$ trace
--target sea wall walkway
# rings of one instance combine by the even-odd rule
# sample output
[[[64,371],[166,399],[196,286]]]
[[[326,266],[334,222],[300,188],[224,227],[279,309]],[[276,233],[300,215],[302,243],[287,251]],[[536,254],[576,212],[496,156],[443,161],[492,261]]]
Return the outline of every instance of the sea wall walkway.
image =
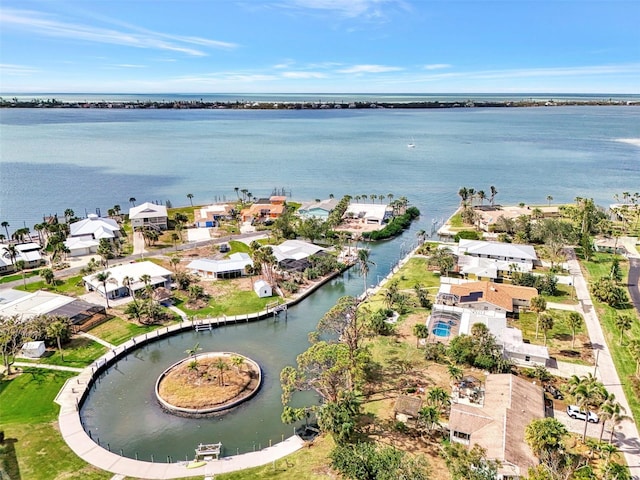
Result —
[[[121,345],[116,346],[80,372],[78,376],[66,381],[55,400],[61,407],[58,420],[61,434],[64,440],[75,453],[86,462],[104,470],[129,477],[151,479],[162,479],[183,478],[197,475],[223,473],[264,465],[284,457],[303,447],[304,441],[296,435],[261,450],[234,456],[226,457],[197,468],[187,468],[187,462],[167,463],[156,463],[141,461],[122,456],[104,448],[93,440],[83,428],[80,416],[80,409],[96,380],[103,371],[121,359],[131,351],[154,341],[188,330],[207,328],[216,328],[223,325],[255,321],[286,312],[286,308],[298,303],[329,281],[343,273],[343,269],[314,284],[286,303],[256,313],[212,318],[192,318],[133,338]]]

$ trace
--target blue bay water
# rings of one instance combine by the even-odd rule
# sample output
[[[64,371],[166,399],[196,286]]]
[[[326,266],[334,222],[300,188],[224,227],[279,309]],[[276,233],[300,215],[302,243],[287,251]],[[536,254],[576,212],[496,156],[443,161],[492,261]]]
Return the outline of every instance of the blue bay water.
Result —
[[[291,191],[294,199],[303,200],[348,194],[405,196],[424,212],[423,223],[449,215],[458,203],[457,191],[462,185],[487,192],[492,184],[498,189],[497,202],[543,204],[549,194],[558,202],[571,201],[577,196],[592,197],[603,206],[612,202],[615,193],[640,189],[640,147],[620,140],[640,139],[640,107],[627,106],[583,106],[577,107],[414,110],[185,110],[0,109],[0,218],[15,228],[35,225],[44,216],[71,208],[80,215],[119,204],[126,210],[130,196],[140,201],[171,201],[174,206],[189,204],[185,194],[192,193],[197,204],[235,196],[234,187],[246,188],[256,196],[268,196],[276,186]],[[411,139],[417,144],[415,149],[406,148]]]
[[[0,109],[0,221],[8,220],[12,229],[42,221],[40,216],[72,208],[81,215],[98,207],[104,211],[117,203],[127,209],[128,199],[170,201],[176,206],[189,204],[185,194],[193,193],[198,204],[212,201],[217,197],[235,198],[234,187],[246,188],[257,196],[269,195],[274,187],[289,189],[297,201],[336,195],[404,195],[424,213],[414,229],[429,230],[431,219],[449,216],[458,204],[457,190],[463,185],[487,192],[492,184],[498,189],[497,202],[544,204],[549,194],[557,201],[572,201],[576,196],[591,197],[606,206],[617,192],[640,190],[640,107],[565,107],[551,108],[424,110],[304,110],[300,111]],[[339,296],[360,294],[365,286],[356,272],[348,272],[289,310],[289,317],[230,327],[203,334],[187,332],[134,352],[103,375],[80,412],[86,429],[104,445],[127,456],[162,461],[190,456],[198,442],[223,441],[227,454],[254,450],[289,435],[292,427],[281,424],[279,371],[308,346],[307,334]],[[233,350],[259,360],[265,372],[265,384],[257,398],[230,413],[211,419],[184,419],[163,413],[153,397],[153,385],[158,374],[198,341],[207,350]],[[372,246],[373,265],[367,283],[377,283],[416,240],[412,231],[397,239]],[[406,148],[411,140],[417,147]]]

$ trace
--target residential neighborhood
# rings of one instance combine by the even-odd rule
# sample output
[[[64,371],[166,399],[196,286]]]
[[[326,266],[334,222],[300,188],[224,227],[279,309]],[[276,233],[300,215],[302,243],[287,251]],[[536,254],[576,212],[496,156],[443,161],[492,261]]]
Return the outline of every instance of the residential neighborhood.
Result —
[[[386,374],[366,380],[356,411],[373,424],[340,431],[324,423],[324,407],[341,404],[350,389],[348,378],[344,377],[343,393],[329,394],[321,374],[313,390],[319,395],[321,408],[309,410],[313,428],[297,426],[295,435],[271,452],[277,457],[298,451],[304,443],[293,444],[310,433],[313,443],[332,439],[338,449],[368,430],[372,439],[390,438],[421,455],[446,438],[451,443],[438,455],[427,458],[445,472],[457,461],[479,461],[495,479],[527,479],[535,471],[549,467],[538,446],[531,442],[531,428],[546,428],[551,420],[577,462],[589,437],[615,447],[629,467],[634,466],[637,427],[631,419],[637,402],[620,382],[611,384],[611,375],[618,375],[605,341],[593,336],[599,321],[589,287],[573,247],[567,247],[560,262],[538,243],[514,243],[491,235],[484,239],[430,240],[419,232],[413,248],[369,287],[367,276],[372,248],[358,235],[373,226],[380,230],[392,221],[396,207],[389,204],[314,201],[295,205],[296,226],[309,222],[331,223],[332,212],[344,209],[334,242],[304,231],[296,238],[282,239],[276,219],[292,214],[286,197],[275,195],[240,209],[231,203],[189,207],[174,214],[149,202],[130,209],[143,213],[142,221],[94,216],[68,221],[67,254],[74,276],[56,271],[51,281],[31,291],[39,277],[30,273],[46,264],[48,252],[37,242],[2,244],[6,264],[30,260],[11,283],[14,289],[0,288],[0,318],[49,332],[47,324],[60,323],[68,329],[66,347],[48,333],[21,337],[23,342],[3,345],[4,370],[20,372],[35,362],[47,370],[49,358],[73,356],[73,338],[96,342],[108,352],[92,358],[79,374],[89,386],[95,374],[116,365],[154,332],[159,342],[179,332],[205,332],[232,323],[287,318],[289,307],[314,304],[304,299],[327,283],[347,281],[344,272],[353,267],[362,295],[341,297],[324,315],[310,339],[338,334],[336,339],[317,344],[318,353],[331,348],[359,349],[360,342],[375,349],[374,357]],[[62,438],[87,463],[99,464],[114,454],[100,449],[82,454],[81,444],[90,440],[91,430],[80,428],[81,434],[75,441],[64,432],[77,431],[78,411],[65,409],[79,403],[84,389],[64,387],[61,420]],[[592,254],[614,266],[616,261],[640,258],[632,237],[620,238],[621,249],[603,251],[603,238],[594,238]],[[288,412],[290,392],[310,389],[303,381],[307,367],[298,358],[298,366],[286,366],[281,377],[284,412]],[[608,348],[631,348],[634,340],[622,320],[616,320]],[[142,231],[157,231],[161,248],[148,241],[133,247],[134,257],[126,257],[129,246]],[[144,328],[146,333],[125,335],[119,344],[109,343],[111,329]],[[342,360],[327,351],[327,364],[349,372],[349,354]],[[186,464],[171,463],[167,475],[181,477]],[[209,232],[196,235],[197,240],[181,240],[182,229]],[[400,369],[393,362],[399,347],[408,364]],[[127,472],[128,467],[114,457],[113,472]],[[143,463],[149,477],[159,474],[153,463]],[[211,471],[222,473],[221,463],[205,462]],[[357,324],[367,329],[367,336],[348,344],[360,335]],[[242,454],[233,457],[234,462],[245,462]],[[245,307],[232,307],[240,298]],[[253,228],[242,232],[238,224]],[[579,392],[590,387],[587,397]]]

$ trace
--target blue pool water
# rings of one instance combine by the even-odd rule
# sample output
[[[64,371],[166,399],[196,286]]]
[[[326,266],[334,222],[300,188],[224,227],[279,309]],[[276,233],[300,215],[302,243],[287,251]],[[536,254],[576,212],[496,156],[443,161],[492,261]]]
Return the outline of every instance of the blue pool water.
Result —
[[[437,336],[442,337],[446,337],[450,335],[450,331],[451,327],[449,323],[439,321],[435,324],[433,330],[432,328],[432,333]]]

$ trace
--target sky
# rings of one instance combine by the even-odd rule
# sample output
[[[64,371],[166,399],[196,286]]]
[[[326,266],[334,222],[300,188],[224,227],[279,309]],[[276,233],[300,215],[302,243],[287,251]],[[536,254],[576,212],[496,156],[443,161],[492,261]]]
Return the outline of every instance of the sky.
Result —
[[[474,0],[39,0],[0,0],[0,93],[447,93],[584,93],[639,94],[640,88],[640,0],[516,0],[496,1]]]

